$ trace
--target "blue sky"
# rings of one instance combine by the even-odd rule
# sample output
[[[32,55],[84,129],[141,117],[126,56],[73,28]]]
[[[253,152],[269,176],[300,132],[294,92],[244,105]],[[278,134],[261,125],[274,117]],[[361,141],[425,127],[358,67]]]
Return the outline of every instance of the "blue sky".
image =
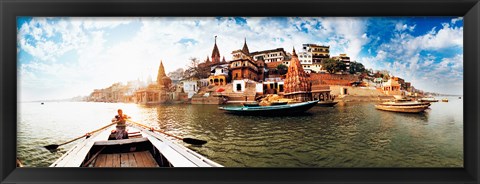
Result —
[[[155,78],[159,62],[163,61],[167,72],[186,67],[190,58],[195,57],[203,60],[211,54],[215,34],[221,55],[230,60],[232,51],[241,48],[245,37],[251,52],[269,49],[283,48],[289,53],[295,46],[298,51],[303,43],[312,43],[330,46],[332,56],[345,53],[355,60],[374,70],[389,70],[391,74],[405,79],[417,88],[428,91],[450,94],[463,94],[463,19],[459,17],[214,17],[190,18],[186,17],[140,18],[97,18],[93,17],[83,18],[53,17],[18,17],[17,22],[18,37],[17,41],[19,92],[21,101],[66,98],[81,95],[87,95],[94,89],[106,87],[115,82],[125,82],[138,79],[145,80],[149,77]]]

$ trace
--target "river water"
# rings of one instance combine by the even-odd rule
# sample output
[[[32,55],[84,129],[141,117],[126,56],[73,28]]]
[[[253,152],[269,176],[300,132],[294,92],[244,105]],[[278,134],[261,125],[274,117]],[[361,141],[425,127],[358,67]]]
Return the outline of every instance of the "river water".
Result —
[[[41,147],[50,144],[59,144],[110,123],[118,108],[122,108],[125,114],[131,116],[133,120],[163,129],[172,134],[207,140],[208,144],[198,147],[180,143],[227,167],[463,167],[463,100],[456,97],[449,97],[450,101],[433,103],[425,113],[417,114],[403,114],[376,110],[373,103],[362,102],[350,103],[340,103],[333,107],[314,107],[303,115],[292,117],[271,117],[237,116],[223,113],[217,109],[218,105],[188,105],[182,104],[150,106],[131,104],[81,102],[48,102],[43,105],[39,103],[18,103],[17,144],[17,155],[26,167],[47,167],[73,146],[76,142],[60,147],[59,151],[52,153]]]

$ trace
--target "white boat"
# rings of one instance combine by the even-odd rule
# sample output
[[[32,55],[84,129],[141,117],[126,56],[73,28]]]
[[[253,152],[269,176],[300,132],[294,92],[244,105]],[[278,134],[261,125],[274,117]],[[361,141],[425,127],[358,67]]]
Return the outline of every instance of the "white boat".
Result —
[[[436,98],[431,97],[427,98],[422,98],[417,101],[424,102],[438,102],[439,100],[434,99]]]
[[[144,127],[131,123],[127,123],[127,129],[129,133],[129,138],[120,140],[108,140],[111,136],[111,130],[115,130],[115,125],[112,125],[86,139],[84,139],[69,150],[49,167],[223,167],[223,166],[171,140],[164,135],[150,130]]]

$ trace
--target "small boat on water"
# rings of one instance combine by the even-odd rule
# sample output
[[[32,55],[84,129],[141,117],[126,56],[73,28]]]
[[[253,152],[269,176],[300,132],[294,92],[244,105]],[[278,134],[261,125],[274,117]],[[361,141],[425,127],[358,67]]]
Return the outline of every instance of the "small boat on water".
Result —
[[[448,99],[447,98],[443,98],[442,101],[443,102],[448,102]]]
[[[326,107],[332,107],[338,103],[337,101],[319,101],[317,105],[317,106]]]
[[[417,100],[420,102],[437,102],[440,100],[436,100],[436,99],[432,97],[430,98],[423,98]]]
[[[429,104],[425,104],[421,102],[405,102],[401,103],[391,102],[386,102],[379,104],[375,105],[375,108],[381,110],[394,112],[411,113],[419,113],[425,111],[431,105]]]
[[[430,106],[432,104],[429,102],[424,102],[412,101],[408,101],[400,102],[397,101],[393,102],[384,102],[379,105],[390,106],[413,106],[426,105]]]
[[[111,130],[115,130],[115,125],[110,126],[97,133],[92,135],[88,138],[83,140],[69,150],[49,167],[223,167],[223,166],[183,146],[172,141],[162,134],[149,130],[144,127],[128,123],[127,128],[129,135],[128,139],[112,140]]]
[[[249,115],[272,116],[296,115],[304,112],[308,110],[314,106],[318,103],[318,100],[314,101],[313,101],[297,103],[281,105],[263,106],[256,106],[252,107],[246,106],[229,106],[219,107],[219,109],[228,113],[240,115]]]

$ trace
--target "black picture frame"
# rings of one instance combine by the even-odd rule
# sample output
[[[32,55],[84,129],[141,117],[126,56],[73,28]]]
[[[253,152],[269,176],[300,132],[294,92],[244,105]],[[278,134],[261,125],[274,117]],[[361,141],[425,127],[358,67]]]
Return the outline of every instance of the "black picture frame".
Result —
[[[479,183],[480,172],[479,167],[479,112],[479,66],[480,4],[478,0],[341,0],[315,0],[285,1],[261,0],[162,0],[158,1],[148,0],[109,0],[89,1],[67,0],[0,0],[1,32],[0,36],[1,44],[0,54],[1,58],[0,127],[0,183],[151,183],[345,183]],[[162,169],[94,169],[70,168],[15,168],[16,150],[17,89],[16,40],[16,16],[464,16],[464,168],[423,168],[364,168],[360,169],[324,168],[184,168]]]

